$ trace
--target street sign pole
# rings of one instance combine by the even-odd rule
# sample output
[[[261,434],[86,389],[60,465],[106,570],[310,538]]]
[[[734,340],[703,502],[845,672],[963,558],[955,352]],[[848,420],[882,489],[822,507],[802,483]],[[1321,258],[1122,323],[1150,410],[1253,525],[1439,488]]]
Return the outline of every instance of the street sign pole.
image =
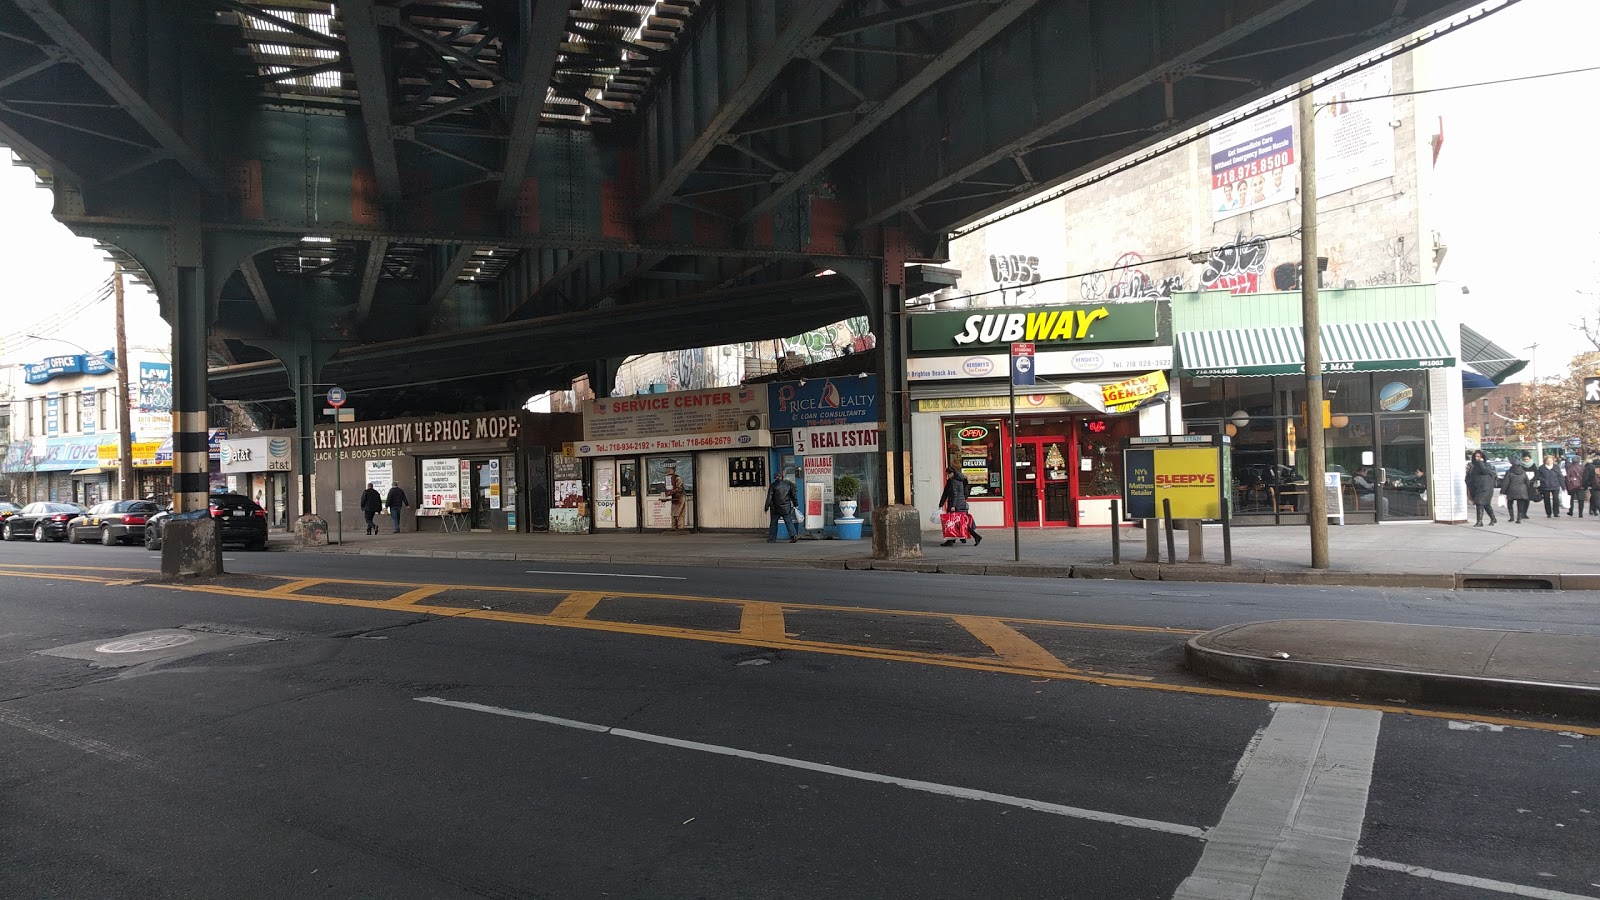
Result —
[[[337,521],[336,530],[338,544],[342,545],[343,496],[342,487],[342,433],[340,409],[347,400],[345,391],[338,387],[332,387],[327,394],[327,401],[333,409],[334,426],[335,430],[336,460],[335,513]]]
[[[1016,454],[1017,447],[1016,388],[1019,384],[1031,386],[1035,384],[1034,347],[1033,343],[1011,343],[1011,376],[1008,383],[1009,402],[1009,423],[1011,468],[1009,489],[1015,494],[1017,487],[1017,475]],[[1020,561],[1020,524],[1017,512],[1018,497],[1012,496],[1013,539],[1014,561]]]

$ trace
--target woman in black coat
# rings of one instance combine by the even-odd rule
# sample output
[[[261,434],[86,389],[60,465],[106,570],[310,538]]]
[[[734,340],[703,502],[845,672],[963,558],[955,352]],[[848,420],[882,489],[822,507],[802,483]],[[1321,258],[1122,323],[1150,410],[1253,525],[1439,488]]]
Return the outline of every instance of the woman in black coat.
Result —
[[[1465,480],[1468,494],[1476,508],[1477,516],[1475,527],[1482,527],[1484,515],[1487,511],[1490,526],[1496,525],[1497,521],[1492,507],[1497,478],[1493,468],[1486,460],[1485,454],[1481,450],[1474,452],[1467,468]]]
[[[1502,492],[1507,501],[1509,518],[1512,523],[1518,523],[1526,520],[1530,501],[1530,489],[1529,470],[1520,465],[1516,460],[1512,460],[1511,464],[1504,476]]]

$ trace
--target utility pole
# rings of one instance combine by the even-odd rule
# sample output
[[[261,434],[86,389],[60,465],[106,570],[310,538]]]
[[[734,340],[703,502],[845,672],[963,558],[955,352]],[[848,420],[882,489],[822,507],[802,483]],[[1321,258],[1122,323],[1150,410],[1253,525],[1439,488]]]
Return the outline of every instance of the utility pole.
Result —
[[[1302,248],[1301,275],[1306,391],[1305,427],[1307,432],[1309,521],[1311,540],[1311,568],[1329,569],[1327,498],[1324,485],[1326,468],[1323,417],[1323,382],[1318,299],[1317,205],[1314,132],[1316,111],[1310,79],[1301,83],[1303,92],[1299,99],[1301,227]]]
[[[114,267],[112,279],[115,302],[116,356],[116,369],[118,405],[119,452],[118,491],[124,499],[137,499],[137,486],[134,479],[131,451],[132,440],[127,347],[125,323],[124,290],[120,267]]]
[[[1538,342],[1534,342],[1526,348],[1531,350],[1530,369],[1529,395],[1536,446],[1535,461],[1543,462],[1542,428],[1542,410],[1540,385],[1538,376],[1537,355]]]

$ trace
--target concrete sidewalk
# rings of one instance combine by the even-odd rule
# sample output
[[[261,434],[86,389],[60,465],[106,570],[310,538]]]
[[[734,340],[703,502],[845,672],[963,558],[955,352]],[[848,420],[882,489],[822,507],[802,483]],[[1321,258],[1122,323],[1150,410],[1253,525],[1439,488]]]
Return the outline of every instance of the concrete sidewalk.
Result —
[[[1600,719],[1600,636],[1389,623],[1325,620],[1281,620],[1232,625],[1192,638],[1184,647],[1190,669],[1220,680],[1263,686],[1420,703],[1511,709]]]
[[[1020,561],[1015,561],[1010,529],[984,529],[982,546],[940,547],[937,534],[924,533],[923,559],[874,561],[868,541],[814,540],[768,544],[759,533],[704,533],[684,534],[603,532],[592,535],[521,534],[484,532],[359,535],[359,525],[346,529],[344,543],[309,552],[385,554],[450,558],[739,567],[802,567],[898,570],[957,574],[1410,587],[1494,587],[1544,589],[1600,589],[1600,518],[1539,517],[1522,524],[1480,528],[1408,522],[1330,527],[1330,570],[1314,571],[1309,568],[1309,531],[1305,526],[1245,527],[1232,529],[1234,566],[1223,567],[1221,526],[1205,526],[1203,539],[1207,563],[1187,563],[1188,543],[1181,529],[1175,538],[1178,563],[1167,564],[1164,537],[1160,537],[1161,563],[1145,563],[1144,529],[1124,527],[1122,565],[1111,565],[1111,528],[1022,529]],[[277,534],[273,544],[292,546],[291,535]]]

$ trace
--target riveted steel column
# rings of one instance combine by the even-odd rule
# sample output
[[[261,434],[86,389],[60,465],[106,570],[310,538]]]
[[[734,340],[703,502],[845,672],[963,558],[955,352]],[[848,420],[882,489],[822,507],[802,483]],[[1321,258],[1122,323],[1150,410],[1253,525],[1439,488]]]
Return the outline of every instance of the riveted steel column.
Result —
[[[207,302],[204,287],[203,269],[197,266],[180,266],[175,269],[175,295],[172,307],[173,379],[173,487],[174,509],[180,513],[206,508],[209,483],[206,352],[208,335]]]

